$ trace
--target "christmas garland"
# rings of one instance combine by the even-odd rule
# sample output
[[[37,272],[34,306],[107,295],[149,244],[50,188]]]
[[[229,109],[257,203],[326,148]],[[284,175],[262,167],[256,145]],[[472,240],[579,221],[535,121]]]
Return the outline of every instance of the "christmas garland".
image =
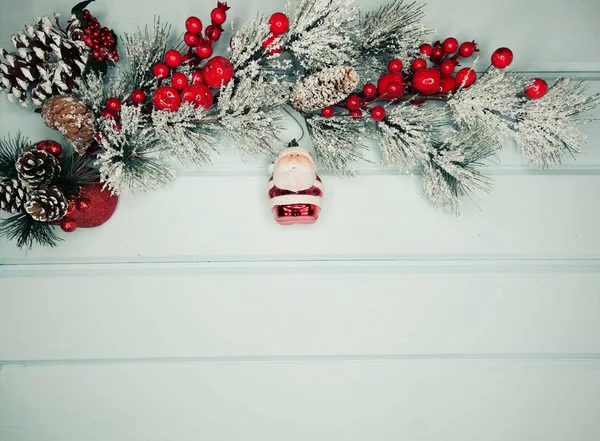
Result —
[[[60,226],[64,231],[100,225],[112,215],[119,194],[162,187],[176,177],[164,158],[175,157],[184,164],[209,162],[220,138],[225,137],[243,154],[275,156],[287,144],[280,139],[282,121],[288,114],[302,117],[320,166],[341,175],[354,175],[352,164],[364,158],[368,140],[375,139],[381,150],[382,165],[408,173],[421,171],[423,179],[423,197],[434,206],[458,214],[459,197],[489,190],[491,182],[479,166],[502,149],[504,140],[512,139],[530,165],[546,168],[559,163],[566,154],[580,153],[585,139],[577,128],[588,120],[579,115],[599,105],[600,95],[588,96],[583,82],[563,77],[550,84],[540,78],[530,79],[506,70],[514,56],[508,47],[495,50],[488,70],[478,76],[470,59],[479,51],[476,41],[459,42],[453,38],[427,43],[430,32],[422,23],[422,5],[398,0],[362,16],[351,0],[299,0],[293,11],[247,21],[232,32],[226,57],[213,55],[213,47],[222,37],[229,7],[220,1],[210,14],[210,25],[205,27],[197,16],[185,20],[186,32],[179,41],[170,37],[170,26],[156,20],[153,26],[119,38],[86,9],[92,0],[76,5],[64,27],[57,16],[39,18],[12,37],[15,51],[0,50],[0,87],[11,101],[36,108],[46,125],[59,131],[68,144],[45,141],[34,143],[19,135],[0,142],[0,209],[11,214],[0,223],[0,232],[21,247],[36,243],[53,246],[60,240],[53,229]],[[301,192],[270,185],[270,196],[290,202],[292,216],[305,216],[299,211],[307,206],[299,195],[309,196],[320,212],[321,180],[313,174],[313,181]],[[296,147],[277,156],[315,168],[307,151]]]

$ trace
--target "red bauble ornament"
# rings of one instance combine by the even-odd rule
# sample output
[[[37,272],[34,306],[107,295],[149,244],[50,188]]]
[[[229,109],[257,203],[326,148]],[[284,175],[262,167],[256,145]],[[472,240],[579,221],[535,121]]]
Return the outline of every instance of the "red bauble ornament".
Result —
[[[137,104],[141,104],[145,101],[146,95],[142,90],[137,89],[132,92],[131,97],[132,101]]]
[[[491,57],[491,62],[496,68],[503,69],[507,67],[512,63],[513,59],[513,54],[510,49],[505,47],[501,47],[494,51]]]
[[[453,73],[455,69],[457,63],[453,60],[449,59],[450,60],[445,60],[441,63],[439,67],[440,73],[444,74],[445,75],[449,75]]]
[[[262,45],[263,49],[268,50],[269,55],[274,55],[283,52],[282,40],[280,37],[274,34],[270,35],[263,40]]]
[[[81,198],[77,200],[76,205],[77,210],[82,211],[86,211],[90,208],[91,204],[91,203],[90,199],[86,198]]]
[[[117,98],[112,97],[114,98],[109,98],[106,102],[106,108],[112,112],[119,112],[121,109],[121,101]]]
[[[524,92],[526,96],[533,100],[542,98],[548,91],[548,85],[546,81],[540,78],[535,78],[533,82]]]
[[[358,119],[362,117],[362,111],[359,109],[353,109],[355,110],[350,110],[349,113],[350,116],[355,119]]]
[[[215,88],[219,88],[224,85],[228,84],[234,75],[234,69],[230,61],[225,58],[220,56],[216,56],[209,60],[203,68],[202,72],[203,74],[205,83],[210,87]]]
[[[202,72],[203,71],[198,70],[196,71],[194,71],[191,76],[191,83],[192,85],[203,84],[204,82],[204,78]]]
[[[370,110],[371,115],[374,120],[379,121],[383,120],[385,118],[386,114],[384,107],[380,106],[376,106]]]
[[[186,29],[189,32],[195,34],[199,34],[202,30],[202,23],[200,19],[194,16],[192,16],[187,19],[185,23]]]
[[[65,217],[60,221],[60,225],[61,229],[65,232],[70,233],[76,230],[77,228],[77,223],[73,220],[67,217]]]
[[[438,93],[447,93],[453,91],[456,87],[456,80],[450,75],[442,75],[440,78]]]
[[[186,32],[184,35],[184,41],[187,46],[191,47],[195,47],[199,44],[200,40],[200,38],[198,34],[190,32]]]
[[[212,93],[210,89],[207,85],[203,84],[198,84],[196,85],[191,85],[185,88],[182,92],[182,98],[183,102],[192,103],[197,107],[202,107],[205,109],[211,108],[213,101],[213,97]]]
[[[288,31],[289,25],[289,21],[288,17],[284,14],[280,12],[275,12],[277,13],[272,14],[268,22],[269,23],[271,32],[276,35],[281,35]]]
[[[456,38],[452,37],[448,37],[450,38],[445,39],[443,43],[442,44],[443,51],[447,54],[451,54],[457,51],[459,47],[459,44]]]
[[[421,58],[417,58],[412,62],[411,67],[414,72],[425,69],[427,67],[427,63],[425,59]]]
[[[210,43],[210,42],[205,41],[201,41],[199,45],[197,46],[196,47],[196,52],[198,56],[202,59],[206,59],[211,57],[213,52],[213,49]]]
[[[45,140],[35,144],[34,148],[46,151],[57,158],[61,156],[63,152],[63,148],[61,144],[55,141],[51,140]]]
[[[388,71],[391,73],[399,73],[401,72],[403,68],[403,64],[401,60],[397,59],[392,59],[388,64]]]
[[[325,107],[325,108],[321,110],[321,115],[324,117],[329,118],[333,116],[335,112],[335,111],[334,107],[330,106],[329,107]]]
[[[221,30],[219,26],[213,25],[209,25],[206,29],[205,34],[206,38],[213,42],[219,40],[221,35]]]
[[[107,109],[103,109],[101,112],[101,116],[104,118],[110,119],[114,119],[115,117],[114,113]]]
[[[347,98],[346,105],[347,109],[352,110],[354,110],[359,109],[362,103],[360,98],[356,95],[352,95]]]
[[[474,42],[465,42],[460,45],[459,49],[459,53],[461,57],[467,58],[472,56],[477,49],[477,44]]]
[[[179,94],[176,89],[170,86],[160,86],[155,92],[153,98],[153,104],[156,110],[166,110],[171,112],[175,111],[180,107],[181,101]]]
[[[363,93],[365,96],[366,97],[371,97],[375,96],[377,92],[377,88],[374,84],[368,83],[363,88]]]
[[[80,201],[85,200],[89,201],[87,210],[74,210],[68,214],[68,218],[74,222],[78,228],[91,228],[99,226],[105,223],[112,216],[116,209],[118,201],[118,196],[111,195],[110,191],[102,191],[102,184],[98,183],[84,189],[80,197]]]
[[[188,79],[186,75],[182,73],[178,72],[174,73],[171,79],[171,83],[172,85],[175,89],[180,91],[187,87],[188,83]]]
[[[385,93],[385,98],[394,99],[400,97],[403,93],[403,76],[399,73],[389,73],[385,74],[379,78],[377,86],[379,95],[384,95]],[[398,86],[395,93],[388,92],[388,86],[392,83],[397,83]]]
[[[428,57],[429,56],[432,54],[433,48],[430,44],[422,44],[420,47],[420,53]]]
[[[430,60],[435,63],[437,63],[442,60],[445,54],[444,50],[440,47],[434,47],[430,56]]]
[[[440,72],[434,68],[430,68],[419,71],[414,74],[412,84],[414,89],[415,89],[421,93],[427,95],[437,93],[440,85]]]
[[[170,69],[169,68],[166,64],[162,63],[158,63],[154,65],[153,70],[153,74],[157,77],[161,79],[167,78],[168,77],[170,73]]]
[[[170,50],[165,53],[165,63],[170,67],[175,68],[179,66],[181,64],[182,60],[182,56],[180,52],[176,50]]]
[[[458,86],[466,88],[471,86],[475,82],[477,77],[475,71],[471,68],[463,68],[457,72],[456,77],[456,82]]]
[[[223,9],[216,7],[218,8],[214,8],[211,12],[211,22],[216,25],[220,25],[224,23],[226,20],[226,13]]]

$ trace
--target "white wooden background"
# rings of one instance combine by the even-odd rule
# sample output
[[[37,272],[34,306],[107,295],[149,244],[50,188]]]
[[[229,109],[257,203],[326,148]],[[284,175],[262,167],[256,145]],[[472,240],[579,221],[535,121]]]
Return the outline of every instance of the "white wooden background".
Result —
[[[420,197],[419,180],[364,165],[359,178],[348,180],[325,175],[325,208],[317,225],[282,229],[272,219],[265,196],[266,159],[242,163],[228,150],[209,167],[183,170],[172,188],[123,198],[115,217],[101,229],[76,231],[56,250],[21,251],[0,240],[0,441],[330,440],[449,441],[476,440],[597,441],[600,437],[600,122],[585,128],[590,137],[586,154],[546,173],[530,170],[510,147],[500,155],[501,163],[490,167],[496,186],[476,207],[467,200],[458,219],[433,211]],[[591,79],[591,91],[600,91],[599,4],[596,0],[561,1],[533,0],[429,0],[426,21],[443,35],[480,41],[485,60],[494,48],[507,45],[516,52],[515,68],[551,77],[561,72]],[[187,15],[207,17],[214,3],[207,0],[98,0],[92,7],[103,23],[128,32],[160,15],[181,31]],[[66,14],[73,0],[0,0],[0,44],[8,47],[10,35],[35,16],[57,10]],[[4,100],[0,101],[0,133],[21,130],[34,139],[57,138],[36,116]],[[231,2],[233,20],[282,9],[276,0]]]

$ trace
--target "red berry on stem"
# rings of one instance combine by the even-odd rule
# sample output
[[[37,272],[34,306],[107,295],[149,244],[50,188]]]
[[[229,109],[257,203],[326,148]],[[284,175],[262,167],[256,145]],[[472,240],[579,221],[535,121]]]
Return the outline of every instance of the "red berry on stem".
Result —
[[[427,63],[425,59],[421,58],[416,58],[412,63],[411,67],[414,72],[425,69],[427,67]]]
[[[202,72],[203,71],[198,70],[196,71],[194,71],[191,76],[191,83],[192,85],[203,84],[204,82],[204,78]]]
[[[362,111],[359,109],[353,109],[355,110],[350,110],[349,114],[352,118],[357,119],[361,118],[362,116]]]
[[[198,45],[200,40],[200,38],[197,34],[189,32],[184,33],[184,41],[186,45],[190,47],[194,47]]]
[[[154,107],[158,110],[166,110],[171,112],[175,111],[180,107],[181,101],[179,94],[176,89],[170,86],[160,86],[155,92],[153,98],[153,103]]]
[[[460,45],[459,49],[459,53],[461,57],[466,58],[470,57],[473,55],[477,48],[477,44],[474,42],[465,42]]]
[[[440,64],[439,68],[440,72],[445,75],[449,75],[453,73],[455,69],[457,63],[453,60],[445,60]]]
[[[182,59],[182,63],[185,63],[190,60],[191,57],[189,53],[188,55],[187,53],[183,55]]]
[[[60,226],[63,231],[69,233],[74,232],[77,228],[77,223],[69,218],[63,218],[60,222]]]
[[[211,108],[213,101],[213,96],[211,91],[209,87],[204,84],[198,84],[196,85],[191,85],[185,88],[182,93],[182,98],[183,102],[193,103],[195,107],[202,107],[205,109]]]
[[[101,112],[101,116],[104,118],[110,119],[114,119],[115,117],[114,113],[107,109],[103,109]]]
[[[60,157],[63,152],[63,148],[61,144],[55,141],[49,140],[43,141],[37,143],[34,147],[39,150],[44,150],[56,157]]]
[[[209,25],[206,29],[205,34],[206,38],[210,40],[211,41],[215,41],[219,40],[221,35],[221,31],[218,26],[213,25]]]
[[[355,110],[360,108],[361,104],[361,99],[356,95],[352,95],[347,98],[346,105],[347,109],[351,110]]]
[[[198,34],[202,31],[202,23],[200,19],[194,16],[190,16],[185,22],[186,30],[191,33]]]
[[[532,84],[527,88],[526,88],[524,92],[526,96],[533,100],[539,99],[546,95],[548,91],[548,85],[546,81],[540,78],[535,78]]]
[[[137,89],[132,92],[131,97],[132,101],[137,104],[141,104],[145,101],[146,95],[142,90]]]
[[[170,50],[166,52],[165,57],[165,61],[168,66],[173,68],[177,67],[181,64],[182,60],[182,56],[179,51],[175,50]]]
[[[376,106],[370,110],[371,115],[374,120],[379,121],[383,120],[385,118],[386,114],[384,107],[380,106]]]
[[[463,68],[457,72],[456,77],[456,82],[458,86],[466,88],[471,86],[475,82],[477,77],[475,71],[471,68]]]
[[[277,13],[272,14],[268,22],[269,23],[271,32],[276,35],[281,35],[288,31],[289,25],[289,21],[288,17],[284,14],[280,12],[275,12]]]
[[[507,67],[512,63],[513,59],[513,54],[510,49],[505,47],[501,47],[494,51],[491,57],[491,62],[496,68],[503,69]]]
[[[388,97],[398,97],[402,95],[403,91],[403,85],[399,83],[395,82],[390,82],[386,88],[386,92]]]
[[[445,39],[443,43],[442,42],[442,47],[445,53],[447,54],[451,54],[457,51],[459,47],[459,44],[456,38],[452,37],[448,37],[450,38]]]
[[[444,50],[440,47],[434,47],[430,56],[430,60],[435,63],[437,63],[442,60],[445,54]]]
[[[121,101],[117,98],[111,97],[113,98],[109,98],[106,102],[106,108],[112,112],[117,112],[121,110]]]
[[[163,79],[169,76],[170,72],[169,68],[166,64],[162,63],[157,63],[153,68],[153,74],[157,77],[161,79]]]
[[[397,73],[401,72],[403,68],[403,64],[401,60],[397,59],[392,59],[388,64],[388,71],[392,73]]]
[[[385,98],[390,99],[394,99],[400,97],[403,93],[403,78],[401,74],[397,73],[389,73],[380,77],[378,81],[377,87],[379,95],[385,95]],[[392,82],[397,84],[392,88],[395,92],[393,93],[389,91],[388,87]]]
[[[330,106],[328,106],[321,110],[321,115],[324,117],[329,118],[333,116],[335,112],[335,111],[334,107]]]
[[[223,85],[227,85],[234,75],[234,68],[229,60],[220,56],[216,56],[208,61],[206,65],[204,66],[202,71],[205,83],[212,88],[219,88]]]
[[[433,50],[433,47],[429,44],[422,44],[420,47],[420,53],[428,57],[429,56],[430,56]]]
[[[377,91],[376,85],[369,83],[363,87],[363,94],[367,97],[372,97],[376,95]]]
[[[181,91],[182,90],[186,87],[188,86],[188,79],[186,75],[182,73],[178,72],[174,73],[171,79],[171,83],[173,87],[177,90]]]
[[[77,199],[76,206],[77,210],[81,211],[82,212],[86,211],[90,208],[91,204],[91,203],[90,199],[86,198],[82,198],[78,200]]]
[[[441,75],[440,80],[438,92],[441,93],[447,93],[455,89],[456,87],[456,80],[450,75]]]
[[[214,8],[211,12],[211,19],[212,23],[216,25],[220,25],[224,23],[226,20],[226,13],[223,9],[216,7],[218,8]]]
[[[281,38],[276,35],[272,34],[263,40],[262,45],[263,49],[268,50],[269,55],[274,55],[283,52],[282,42]]]
[[[197,46],[196,47],[196,52],[199,58],[204,59],[210,58],[212,56],[213,50],[213,49],[209,42],[204,41],[200,41],[202,42]]]
[[[421,93],[427,95],[437,93],[440,85],[440,74],[438,70],[434,68],[430,68],[419,71],[414,74],[412,84],[414,88]]]

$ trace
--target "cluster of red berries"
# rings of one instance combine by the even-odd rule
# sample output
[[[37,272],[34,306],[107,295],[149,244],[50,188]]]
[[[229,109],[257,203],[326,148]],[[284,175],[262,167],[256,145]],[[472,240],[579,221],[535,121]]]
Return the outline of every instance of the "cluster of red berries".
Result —
[[[116,39],[114,33],[106,27],[101,28],[97,18],[93,17],[88,9],[83,10],[83,17],[85,28],[83,39],[87,46],[92,49],[92,56],[98,61],[118,61],[119,59],[118,52],[116,46]]]
[[[217,2],[217,7],[211,11],[211,25],[207,26],[204,33],[204,38],[202,35],[203,26],[202,22],[198,17],[192,16],[187,19],[185,23],[186,29],[184,36],[184,42],[190,49],[185,62],[193,56],[197,56],[200,59],[206,59],[211,57],[213,53],[212,45],[215,41],[219,40],[223,31],[222,25],[225,23],[227,16],[226,11],[230,9],[226,3]]]
[[[287,32],[289,28],[289,18],[283,13],[277,12],[272,14],[268,21],[271,32],[262,42],[262,46],[265,51],[268,51],[269,55],[274,55],[283,52],[283,41],[281,36]]]

